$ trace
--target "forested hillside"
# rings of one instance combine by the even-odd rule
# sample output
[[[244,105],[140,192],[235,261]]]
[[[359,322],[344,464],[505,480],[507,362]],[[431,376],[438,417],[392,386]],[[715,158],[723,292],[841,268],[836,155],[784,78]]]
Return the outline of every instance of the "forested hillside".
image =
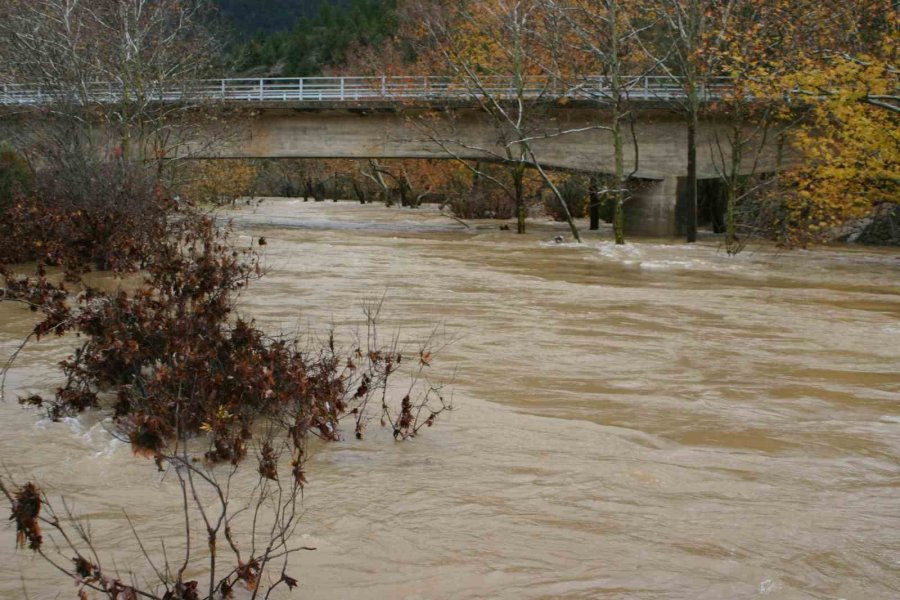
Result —
[[[290,30],[301,17],[314,17],[323,1],[335,5],[345,5],[350,3],[346,0],[216,0],[221,12],[228,22],[234,26],[237,32],[243,36],[249,37],[258,32],[269,34],[280,31]]]
[[[351,47],[375,47],[396,30],[396,0],[331,0],[324,2],[312,0],[221,0],[224,11],[235,23],[240,32],[254,31],[252,38],[240,42],[233,50],[233,68],[240,73],[292,76],[307,76],[319,74],[325,69],[342,65]],[[293,28],[284,26],[293,22]]]

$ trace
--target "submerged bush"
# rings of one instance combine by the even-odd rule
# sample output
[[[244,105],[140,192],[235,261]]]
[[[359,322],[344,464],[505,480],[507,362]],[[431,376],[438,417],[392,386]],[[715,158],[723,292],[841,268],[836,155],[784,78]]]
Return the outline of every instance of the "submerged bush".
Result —
[[[376,345],[379,303],[367,306],[367,330],[350,349],[337,349],[333,338],[271,336],[235,311],[240,292],[262,274],[258,247],[266,244],[262,238],[242,247],[212,219],[170,200],[157,175],[137,165],[106,163],[75,173],[60,169],[47,173],[30,194],[19,193],[0,221],[0,301],[21,302],[40,316],[26,340],[73,333],[74,352],[59,364],[64,380],[52,394],[31,394],[19,402],[43,410],[53,420],[95,409],[110,415],[110,432],[177,479],[185,534],[180,568],[158,570],[135,532],[136,541],[157,581],[124,577],[106,566],[97,549],[105,540],[94,540],[63,501],[64,514],[60,515],[35,481],[19,484],[0,473],[0,490],[7,498],[20,547],[28,547],[74,581],[81,599],[93,593],[112,599],[144,597],[165,600],[233,597],[240,586],[253,597],[281,586],[293,589],[299,582],[287,574],[288,557],[298,550],[313,550],[291,541],[302,514],[298,507],[306,481],[307,444],[311,436],[333,442],[348,434],[362,439],[370,418],[378,419],[398,440],[412,438],[448,407],[438,387],[427,384],[422,376],[433,360],[427,344],[407,351],[394,338]],[[81,275],[92,268],[141,273],[125,289],[105,290],[88,285]],[[249,488],[236,489],[238,466],[254,458],[257,479]],[[402,370],[411,378],[394,398],[388,385]],[[23,261],[37,262],[34,275],[22,275]],[[0,398],[5,376],[18,350],[0,371]],[[208,541],[201,552],[189,543],[197,536]],[[209,575],[206,584],[190,577],[201,569]],[[49,272],[49,265],[61,266],[64,278]],[[252,514],[250,524],[239,519]]]
[[[111,406],[118,432],[141,454],[160,457],[168,445],[183,438],[205,435],[210,444],[205,458],[236,463],[245,457],[255,421],[266,417],[280,423],[299,452],[308,432],[328,441],[339,439],[339,420],[352,414],[355,434],[361,437],[365,424],[365,407],[376,391],[383,388],[404,357],[398,348],[361,348],[342,356],[331,339],[320,347],[310,347],[307,340],[269,337],[251,322],[235,315],[236,294],[261,274],[259,256],[252,247],[236,248],[230,243],[228,231],[218,228],[210,217],[194,217],[172,224],[168,236],[150,252],[143,282],[131,291],[106,292],[86,286],[78,295],[40,273],[35,277],[16,276],[8,267],[2,270],[5,300],[20,300],[44,315],[33,331],[36,336],[77,332],[86,339],[61,365],[66,380],[52,399],[29,397],[26,403],[44,407],[53,419],[102,406],[101,393],[115,397]],[[444,408],[442,403],[433,411],[418,403],[415,408],[421,419],[409,419],[409,407],[402,402],[396,419],[392,419],[395,437],[407,437]],[[391,410],[385,403],[380,409],[387,415]],[[421,366],[429,364],[422,351]],[[426,402],[437,398],[426,394]]]
[[[586,216],[589,202],[587,182],[583,176],[570,175],[558,186],[560,193],[568,208],[572,218],[581,218]],[[552,194],[544,192],[543,197],[544,209],[547,215],[556,221],[566,221],[566,215],[558,199]]]
[[[448,204],[452,214],[462,219],[509,219],[515,217],[515,204],[509,196],[500,190],[493,190],[481,188],[474,188],[470,193],[456,194],[449,200]]]
[[[60,265],[73,274],[93,269],[104,270],[130,271],[140,267],[158,243],[165,237],[167,216],[177,207],[153,176],[142,168],[127,168],[114,162],[85,168],[92,169],[75,177],[63,169],[41,171],[39,179],[28,194],[18,193],[7,208],[0,223],[0,265],[33,261],[47,265]]]

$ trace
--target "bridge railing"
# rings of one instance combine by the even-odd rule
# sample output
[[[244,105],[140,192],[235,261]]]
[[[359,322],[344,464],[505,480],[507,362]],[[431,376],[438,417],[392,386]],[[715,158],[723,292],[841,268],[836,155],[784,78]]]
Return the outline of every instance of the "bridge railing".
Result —
[[[65,90],[44,88],[25,84],[0,84],[0,105],[43,105],[64,101],[79,103],[118,103],[127,98],[136,101],[166,102],[205,101],[245,102],[335,102],[472,100],[489,95],[496,98],[513,99],[519,94],[510,80],[497,77],[485,78],[477,83],[446,77],[410,76],[377,76],[371,77],[239,78],[203,80],[167,87],[151,86],[141,91],[106,82],[89,83],[77,89]],[[529,78],[521,91],[526,98],[568,98],[582,100],[601,100],[612,92],[610,82],[606,77],[586,77],[566,84],[549,79]],[[625,79],[629,97],[639,100],[677,100],[685,97],[684,87],[678,79],[666,76],[638,76]],[[728,78],[710,80],[700,91],[702,98],[709,99],[719,95],[732,85]]]

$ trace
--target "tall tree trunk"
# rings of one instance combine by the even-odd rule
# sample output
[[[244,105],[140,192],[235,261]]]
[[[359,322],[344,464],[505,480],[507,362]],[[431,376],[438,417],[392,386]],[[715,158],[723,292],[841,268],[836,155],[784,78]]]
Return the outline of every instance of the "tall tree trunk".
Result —
[[[382,199],[386,207],[391,207],[393,203],[390,189],[385,181],[379,165],[376,160],[370,160],[370,166],[374,178],[380,189]]]
[[[737,254],[737,244],[735,210],[735,205],[737,194],[737,182],[732,181],[727,187],[726,205],[725,210],[724,220],[726,239],[725,243],[728,254]]]
[[[517,221],[517,234],[524,234],[526,230],[526,210],[524,194],[524,165],[521,163],[513,169],[513,177],[515,200],[516,215]]]
[[[359,183],[355,178],[351,178],[351,183],[355,194],[361,205],[366,203],[366,194],[365,190]]]
[[[613,212],[613,224],[615,243],[620,245],[625,243],[624,224],[624,203],[626,199],[624,153],[621,121],[623,117],[622,110],[622,104],[624,100],[624,91],[622,81],[622,65],[619,52],[618,4],[615,0],[608,4],[609,13],[610,55],[612,62],[610,66],[613,102],[612,129],[614,152],[615,184]]]
[[[692,105],[689,111],[687,133],[687,194],[688,198],[687,207],[687,231],[686,242],[692,243],[697,241],[698,214],[697,158],[696,132],[698,119],[696,106]]]
[[[398,184],[398,188],[400,197],[400,203],[401,207],[405,207],[409,206],[409,191],[404,181],[401,179]]]
[[[741,119],[736,119],[736,123],[732,130],[730,171],[726,179],[726,204],[724,214],[724,229],[726,236],[725,244],[728,254],[737,254],[740,250],[736,233],[735,205],[739,196],[741,180],[739,173],[742,160],[743,152]]]
[[[625,181],[624,153],[619,110],[616,107],[613,122],[613,131],[615,158],[615,182],[616,188],[613,194],[614,202],[613,227],[614,229],[615,243],[620,245],[625,243],[624,224],[625,220],[624,211],[624,203],[626,198]]]
[[[590,221],[589,230],[595,231],[599,229],[600,215],[600,177],[596,173],[590,176],[589,191],[589,219]]]

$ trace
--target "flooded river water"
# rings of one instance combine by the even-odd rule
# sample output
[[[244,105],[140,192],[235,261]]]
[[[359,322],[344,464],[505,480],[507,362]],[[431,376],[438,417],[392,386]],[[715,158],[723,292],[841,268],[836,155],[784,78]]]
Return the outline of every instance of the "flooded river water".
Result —
[[[714,241],[692,245],[645,241],[618,247],[597,236],[580,246],[551,240],[565,229],[542,223],[522,237],[482,222],[469,230],[429,209],[415,211],[354,204],[273,200],[235,213],[241,235],[265,235],[268,273],[243,299],[243,309],[269,330],[352,326],[360,320],[362,301],[385,294],[386,325],[413,341],[439,326],[453,342],[435,358],[433,376],[453,380],[455,411],[415,441],[396,443],[384,435],[320,447],[310,462],[302,534],[319,548],[294,561],[301,588],[290,596],[305,599],[626,598],[649,599],[890,599],[900,597],[900,252],[850,249],[785,252],[759,248],[729,259]],[[107,549],[130,543],[119,508],[125,506],[147,536],[177,536],[181,525],[163,518],[178,502],[148,463],[111,438],[94,416],[52,424],[8,400],[0,406],[0,459],[16,474],[33,476],[86,512]],[[0,535],[0,598],[24,597],[20,572],[40,574],[25,583],[31,598],[74,597],[74,588],[13,547],[14,531],[6,525]],[[12,395],[51,390],[60,379],[53,366],[73,345],[66,338],[43,341],[22,354],[6,385]],[[17,306],[0,304],[0,360],[31,327],[30,315]]]

